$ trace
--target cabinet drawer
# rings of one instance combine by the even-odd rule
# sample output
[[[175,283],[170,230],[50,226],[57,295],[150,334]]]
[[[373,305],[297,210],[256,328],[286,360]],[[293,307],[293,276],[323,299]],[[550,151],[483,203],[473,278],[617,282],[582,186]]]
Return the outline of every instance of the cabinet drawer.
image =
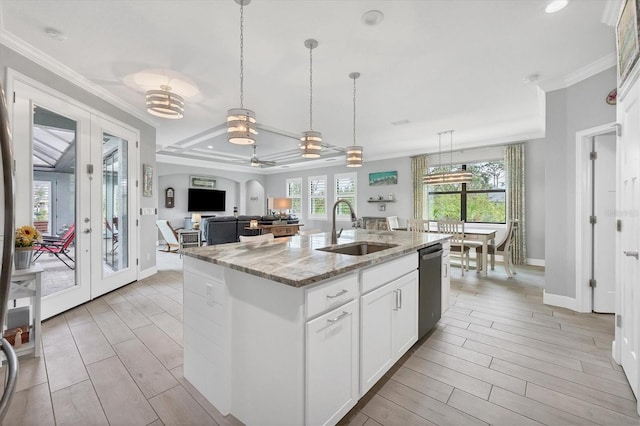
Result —
[[[358,283],[357,274],[350,274],[350,275],[320,284],[312,288],[306,290],[306,317],[309,318],[334,308],[358,297]]]
[[[416,252],[388,262],[368,268],[362,271],[362,294],[366,293],[400,277],[410,272],[415,271],[418,267],[418,253]]]

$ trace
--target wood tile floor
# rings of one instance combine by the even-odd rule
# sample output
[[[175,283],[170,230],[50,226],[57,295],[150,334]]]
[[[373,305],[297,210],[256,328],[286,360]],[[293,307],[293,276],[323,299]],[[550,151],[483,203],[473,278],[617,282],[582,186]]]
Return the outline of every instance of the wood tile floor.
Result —
[[[520,268],[515,280],[507,280],[498,266],[486,280],[471,272],[456,280],[458,270],[454,268],[451,307],[431,336],[416,345],[358,405],[340,423],[357,425],[460,424],[548,425],[640,424],[635,408],[636,402],[621,370],[609,357],[613,332],[612,315],[582,315],[542,305],[543,271],[535,268]],[[96,424],[129,425],[195,425],[240,424],[234,417],[224,417],[182,378],[182,289],[181,261],[177,254],[158,253],[159,274],[125,287],[49,320],[43,324],[43,356],[39,358],[22,358],[18,389],[4,425],[85,425]]]

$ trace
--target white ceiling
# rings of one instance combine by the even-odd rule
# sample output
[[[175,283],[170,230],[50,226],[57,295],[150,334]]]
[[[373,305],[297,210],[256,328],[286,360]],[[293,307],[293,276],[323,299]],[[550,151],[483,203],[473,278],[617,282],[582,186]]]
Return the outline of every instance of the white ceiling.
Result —
[[[545,14],[546,0],[255,0],[245,8],[245,106],[255,111],[261,130],[258,139],[258,158],[278,161],[279,166],[308,166],[297,155],[297,135],[309,127],[309,52],[304,46],[305,39],[316,38],[320,46],[314,50],[314,130],[323,132],[324,142],[334,146],[332,164],[342,163],[340,150],[353,142],[353,82],[347,75],[355,70],[363,74],[357,82],[357,143],[365,147],[365,161],[438,151],[438,131],[455,129],[453,149],[544,137],[544,111],[539,84],[524,82],[525,75],[539,74],[539,82],[557,83],[595,63],[602,69],[614,65],[615,35],[610,21],[615,19],[620,0],[572,0],[567,8],[555,14]],[[27,44],[64,65],[123,101],[128,109],[156,126],[159,154],[214,160],[235,167],[251,157],[251,147],[236,147],[225,142],[224,125],[227,109],[239,107],[239,6],[232,0],[54,0],[0,0],[0,30],[6,39]],[[187,97],[183,120],[165,120],[147,115],[144,109],[144,87],[132,85],[132,75],[148,69],[165,70],[168,76],[193,83],[199,92]],[[376,9],[384,13],[383,23],[369,27],[360,20],[364,12]],[[65,41],[52,40],[44,30],[49,26],[65,33]]]

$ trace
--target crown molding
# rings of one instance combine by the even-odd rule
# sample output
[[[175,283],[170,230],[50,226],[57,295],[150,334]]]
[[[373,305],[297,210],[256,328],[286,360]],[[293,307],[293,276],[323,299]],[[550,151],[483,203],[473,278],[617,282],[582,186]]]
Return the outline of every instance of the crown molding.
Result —
[[[154,127],[158,127],[159,123],[129,104],[70,68],[4,29],[0,27],[0,44],[5,46],[48,70],[67,81],[94,95],[111,104],[117,108]]]
[[[566,88],[584,80],[610,68],[616,65],[616,57],[615,53],[611,53],[586,66],[564,76],[545,80],[538,83],[538,85],[544,92],[548,92]]]

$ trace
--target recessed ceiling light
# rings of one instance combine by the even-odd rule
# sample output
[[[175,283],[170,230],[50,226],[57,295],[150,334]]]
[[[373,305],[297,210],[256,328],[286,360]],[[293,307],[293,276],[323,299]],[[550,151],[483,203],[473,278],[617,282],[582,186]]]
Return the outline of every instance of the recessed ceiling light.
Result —
[[[381,11],[377,10],[372,10],[368,11],[363,14],[361,19],[364,24],[370,26],[375,26],[381,23],[384,19],[384,15]]]
[[[554,13],[559,11],[565,8],[568,4],[568,0],[553,0],[549,2],[545,8],[545,12],[548,13]]]
[[[58,41],[63,41],[67,39],[67,35],[60,31],[54,28],[48,27],[46,28],[45,29],[45,33],[51,38]]]
[[[213,149],[213,146],[212,145],[208,145],[207,148],[212,149]]]

